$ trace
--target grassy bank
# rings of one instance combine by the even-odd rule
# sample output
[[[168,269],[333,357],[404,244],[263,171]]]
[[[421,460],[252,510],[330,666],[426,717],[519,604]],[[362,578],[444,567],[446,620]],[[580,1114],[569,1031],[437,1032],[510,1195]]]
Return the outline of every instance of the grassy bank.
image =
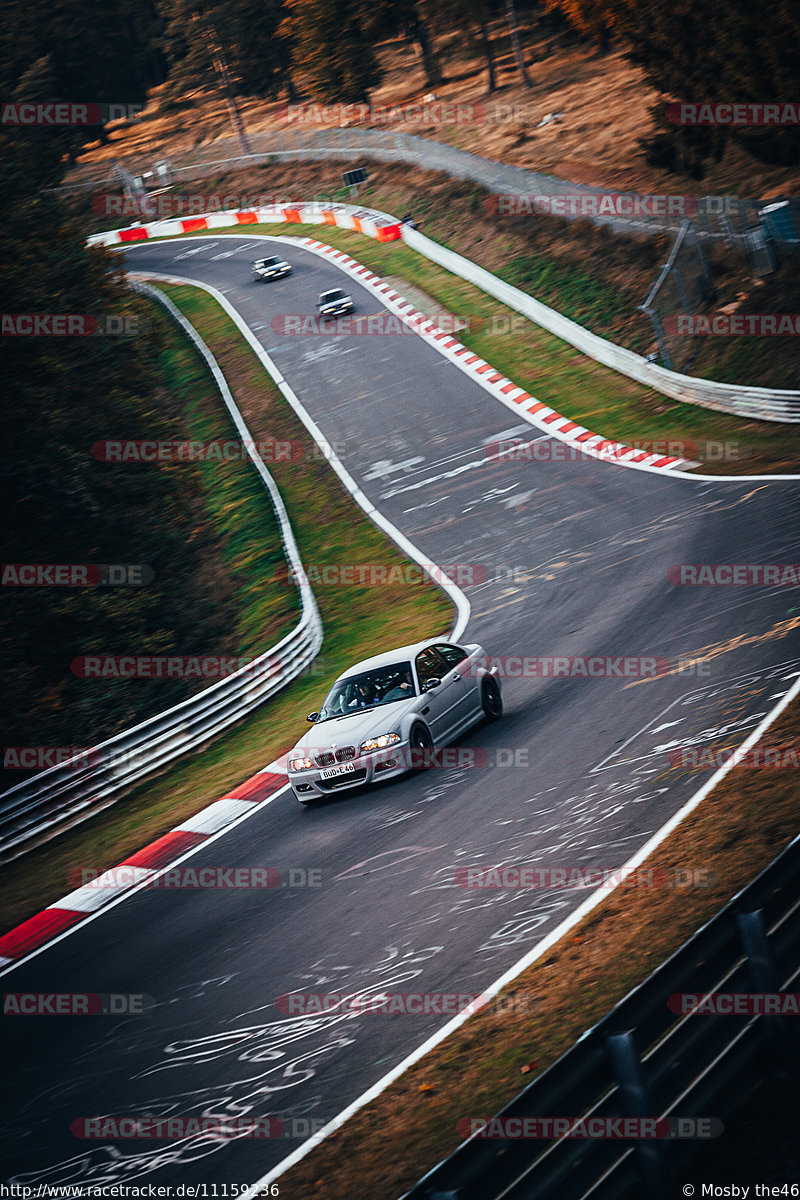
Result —
[[[311,670],[228,734],[154,779],[130,791],[110,809],[5,868],[0,894],[3,928],[10,928],[69,891],[69,874],[77,868],[103,869],[116,863],[228,791],[292,745],[303,731],[304,714],[315,707],[331,682],[346,667],[392,641],[401,644],[446,631],[452,626],[453,607],[437,586],[427,584],[320,588],[316,595],[325,633],[323,652]],[[270,464],[292,523],[303,563],[369,563],[388,568],[406,566],[408,561],[357,507],[239,333],[213,300],[192,288],[164,288],[196,326],[220,364],[254,440],[288,442],[292,447],[292,460]],[[222,484],[217,464],[207,464],[209,484],[216,490],[214,518],[231,531],[230,550],[253,604],[241,635],[245,646],[269,611],[279,612],[279,602],[295,605],[295,589],[273,571],[273,558],[262,556],[264,510],[263,489],[250,463],[242,463],[239,493]],[[214,433],[213,400],[196,396],[197,433]],[[174,330],[176,362],[185,365],[183,354],[196,354]],[[254,506],[248,513],[247,480],[252,477]],[[391,631],[387,631],[386,611],[391,611]],[[224,414],[224,436],[231,436]],[[278,640],[273,634],[262,650]]]

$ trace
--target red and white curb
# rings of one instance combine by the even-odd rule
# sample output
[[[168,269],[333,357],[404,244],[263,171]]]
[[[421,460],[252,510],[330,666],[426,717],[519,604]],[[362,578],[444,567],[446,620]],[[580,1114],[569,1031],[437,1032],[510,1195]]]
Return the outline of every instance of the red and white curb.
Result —
[[[0,937],[0,971],[10,967],[128,894],[145,886],[157,875],[195,852],[211,839],[222,835],[261,806],[275,798],[288,784],[285,754],[216,801],[89,883],[71,892],[55,903]]]
[[[571,420],[539,400],[500,373],[491,365],[462,344],[452,334],[440,331],[434,320],[420,312],[383,280],[345,253],[312,238],[284,238],[277,234],[273,240],[299,244],[334,261],[360,283],[374,290],[384,305],[394,312],[410,327],[478,382],[497,399],[543,432],[571,445],[581,453],[607,462],[667,471],[686,470],[701,464],[679,457],[648,453],[604,437]]]

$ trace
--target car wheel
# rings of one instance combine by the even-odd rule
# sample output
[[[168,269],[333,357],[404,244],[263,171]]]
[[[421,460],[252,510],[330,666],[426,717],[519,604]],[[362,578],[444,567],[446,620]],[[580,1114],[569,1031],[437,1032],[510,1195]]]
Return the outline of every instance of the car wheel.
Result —
[[[424,769],[428,764],[429,753],[433,748],[433,740],[429,731],[425,725],[417,724],[411,730],[409,741],[410,754],[412,767]]]
[[[499,686],[493,677],[488,677],[483,682],[481,692],[481,703],[484,715],[488,720],[493,721],[499,719],[503,713],[503,703]]]

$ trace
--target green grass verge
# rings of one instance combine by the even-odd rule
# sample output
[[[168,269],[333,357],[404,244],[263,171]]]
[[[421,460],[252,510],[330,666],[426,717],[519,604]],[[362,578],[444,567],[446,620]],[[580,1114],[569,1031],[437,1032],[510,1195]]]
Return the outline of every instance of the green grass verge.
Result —
[[[401,242],[381,243],[354,232],[325,226],[280,223],[215,230],[215,235],[260,233],[299,238],[309,236],[343,250],[381,276],[398,276],[424,291],[442,308],[470,321],[473,330],[458,333],[459,340],[532,395],[573,420],[610,439],[632,444],[665,443],[683,440],[698,445],[699,472],[715,474],[795,473],[800,463],[800,427],[749,420],[674,401],[600,365],[463,280],[422,257]]]
[[[323,651],[311,670],[226,735],[154,779],[132,790],[108,809],[6,867],[0,885],[0,909],[3,927],[8,929],[70,891],[70,875],[77,870],[109,868],[227,792],[291,746],[303,732],[305,713],[317,707],[328,686],[343,669],[391,641],[402,644],[447,631],[453,624],[453,607],[439,587],[425,583],[413,586],[319,588],[316,595],[325,633]],[[304,564],[339,563],[373,563],[391,568],[406,566],[408,561],[355,504],[241,336],[233,323],[206,294],[187,287],[163,288],[196,327],[218,360],[254,439],[292,442],[296,456],[290,461],[268,464],[284,499]],[[213,517],[240,534],[245,518],[243,496],[220,486]],[[237,535],[230,544],[240,557],[244,580],[256,592],[265,585],[257,569],[270,570],[270,561],[256,562],[254,549]],[[197,430],[207,433],[214,427],[202,401],[198,401]],[[263,532],[254,514],[251,536],[263,541]],[[216,463],[209,476],[212,485],[218,481]],[[253,469],[248,465],[257,489],[262,489]],[[186,364],[181,353],[174,361]]]
[[[220,538],[223,563],[234,585],[233,597],[239,655],[259,654],[285,637],[300,617],[299,593],[276,582],[269,583],[285,560],[278,523],[271,501],[248,458],[211,458],[192,462],[200,480],[206,519]],[[208,369],[188,339],[175,326],[171,319],[159,308],[164,340],[161,358],[165,386],[179,403],[183,420],[180,436],[196,442],[215,445],[239,439]],[[188,464],[178,462],[168,468],[180,473]]]

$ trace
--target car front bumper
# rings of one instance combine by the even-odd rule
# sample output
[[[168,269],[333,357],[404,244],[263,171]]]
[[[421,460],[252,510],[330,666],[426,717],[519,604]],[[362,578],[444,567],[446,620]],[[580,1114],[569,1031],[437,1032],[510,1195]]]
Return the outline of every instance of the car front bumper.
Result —
[[[397,776],[411,769],[409,742],[400,742],[388,749],[358,756],[345,765],[354,769],[330,779],[323,779],[323,769],[315,766],[301,771],[289,771],[289,781],[296,799],[304,804],[340,792],[368,786],[379,781]]]
[[[347,305],[338,305],[334,307],[325,307],[319,310],[321,317],[326,318],[345,315],[354,311],[354,304]]]

